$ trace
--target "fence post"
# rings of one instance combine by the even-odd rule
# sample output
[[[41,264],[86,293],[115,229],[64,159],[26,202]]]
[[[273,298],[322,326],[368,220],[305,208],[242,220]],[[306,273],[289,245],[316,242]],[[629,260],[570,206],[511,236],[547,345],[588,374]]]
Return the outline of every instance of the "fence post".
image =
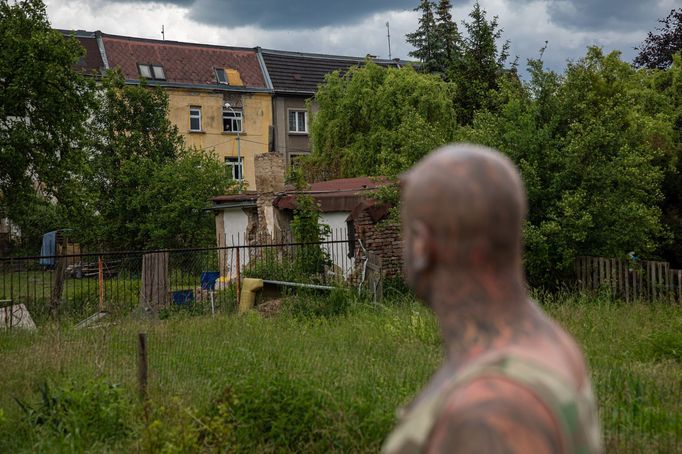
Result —
[[[60,256],[66,255],[67,247],[67,240],[66,235],[62,235],[63,239],[62,254],[59,254],[59,245],[55,245],[55,253],[57,256],[57,264],[55,270],[55,279],[53,286],[50,303],[53,319],[58,321],[60,301],[65,278],[66,264],[66,259]]]
[[[140,399],[143,404],[145,413],[146,418],[148,413],[147,396],[148,372],[148,364],[146,342],[146,333],[140,332],[138,335],[138,377],[139,393]]]
[[[170,286],[169,275],[169,256],[168,252],[157,252],[153,253],[143,254],[141,283],[140,290],[140,306],[144,313],[156,316],[160,308],[164,307],[168,304]]]
[[[630,285],[629,278],[630,280],[629,266],[628,262],[620,258],[621,263],[622,273],[623,285],[622,283],[623,289],[624,294],[625,292],[626,298],[626,302],[629,302],[630,294]]]
[[[237,299],[237,304],[238,306],[240,302],[241,292],[241,270],[240,255],[241,255],[240,251],[240,247],[238,244],[237,247],[236,261],[237,275],[236,289]]]
[[[104,311],[104,288],[103,271],[103,267],[102,256],[98,256],[98,275],[99,297],[99,311],[102,312]]]

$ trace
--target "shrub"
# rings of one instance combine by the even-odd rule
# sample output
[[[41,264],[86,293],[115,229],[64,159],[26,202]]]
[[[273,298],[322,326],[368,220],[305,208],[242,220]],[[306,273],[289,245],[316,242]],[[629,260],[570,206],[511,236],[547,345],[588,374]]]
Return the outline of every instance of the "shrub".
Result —
[[[120,387],[100,380],[93,380],[82,384],[70,384],[51,387],[47,382],[40,385],[40,402],[35,405],[16,399],[23,412],[23,422],[31,434],[36,436],[39,441],[49,446],[51,450],[66,447],[79,451],[98,443],[113,445],[126,439],[132,430],[133,404]]]
[[[325,294],[318,291],[309,291],[299,292],[295,298],[291,298],[287,300],[287,308],[293,316],[302,318],[315,317],[332,317],[346,314],[355,298],[351,290],[339,287],[332,290]]]

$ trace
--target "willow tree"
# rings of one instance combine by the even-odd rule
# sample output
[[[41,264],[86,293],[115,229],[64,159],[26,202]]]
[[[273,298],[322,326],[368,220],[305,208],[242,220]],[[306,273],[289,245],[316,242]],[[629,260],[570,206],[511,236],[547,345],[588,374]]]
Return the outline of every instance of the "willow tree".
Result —
[[[311,129],[313,153],[303,162],[307,172],[314,179],[371,175],[396,175],[405,170],[427,153],[452,138],[456,124],[453,111],[451,86],[436,76],[419,73],[410,67],[396,68],[384,68],[369,61],[364,66],[352,68],[342,76],[338,71],[328,76],[316,95],[319,110],[313,117]]]

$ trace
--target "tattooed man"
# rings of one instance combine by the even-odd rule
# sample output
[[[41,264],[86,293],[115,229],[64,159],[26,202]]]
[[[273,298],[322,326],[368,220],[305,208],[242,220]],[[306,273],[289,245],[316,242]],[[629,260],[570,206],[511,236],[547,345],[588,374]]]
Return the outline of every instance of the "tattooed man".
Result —
[[[521,233],[526,210],[525,193],[517,170],[506,157],[490,149],[471,145],[444,146],[417,163],[402,179],[404,254],[406,277],[416,294],[432,308],[438,318],[447,359],[423,391],[406,410],[398,426],[386,441],[383,449],[385,453],[447,452],[462,453],[598,453],[603,450],[591,383],[581,351],[572,338],[556,324],[529,298],[523,276]]]

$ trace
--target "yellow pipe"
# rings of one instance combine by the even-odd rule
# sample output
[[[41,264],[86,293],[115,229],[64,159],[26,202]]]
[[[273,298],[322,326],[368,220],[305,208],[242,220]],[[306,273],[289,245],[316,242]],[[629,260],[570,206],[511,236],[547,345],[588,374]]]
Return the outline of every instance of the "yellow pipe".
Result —
[[[263,279],[248,278],[244,278],[243,281],[241,294],[239,304],[238,313],[242,314],[254,307],[256,296],[256,292],[263,288]]]

